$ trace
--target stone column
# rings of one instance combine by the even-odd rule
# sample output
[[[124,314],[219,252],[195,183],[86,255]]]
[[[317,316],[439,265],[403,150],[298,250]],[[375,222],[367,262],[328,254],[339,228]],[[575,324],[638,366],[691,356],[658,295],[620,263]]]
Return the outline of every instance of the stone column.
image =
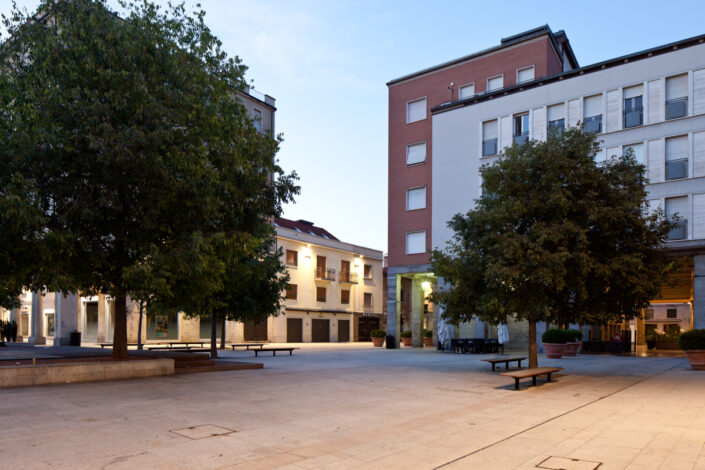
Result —
[[[32,335],[29,341],[34,343],[36,345],[46,345],[46,339],[44,335],[43,302],[43,296],[41,292],[36,291],[32,293],[32,304],[31,308],[32,322]]]
[[[17,342],[22,342],[24,338],[22,336],[22,322],[21,305],[22,303],[20,298],[20,307],[12,308],[10,315],[10,319],[15,321],[17,324],[17,332],[18,330],[17,338]]]
[[[98,294],[98,307],[97,330],[97,336],[96,341],[99,343],[108,342],[112,342],[112,338],[107,338],[107,333],[108,327],[107,323],[108,319],[106,316],[107,307],[106,296],[103,294]]]
[[[645,313],[642,309],[640,316],[636,319],[636,353],[642,353],[647,351],[646,339],[645,332]]]
[[[694,274],[693,297],[693,329],[705,329],[705,255],[696,255],[694,258]]]
[[[399,283],[397,274],[388,274],[387,279],[387,335],[395,335],[396,347],[398,348],[400,344],[400,322],[399,318],[400,314],[398,301],[400,294],[400,283]]]
[[[70,334],[74,331],[78,331],[80,304],[80,297],[76,294],[72,294],[65,296],[57,292],[55,295],[55,323],[54,346],[64,346],[70,344]]]

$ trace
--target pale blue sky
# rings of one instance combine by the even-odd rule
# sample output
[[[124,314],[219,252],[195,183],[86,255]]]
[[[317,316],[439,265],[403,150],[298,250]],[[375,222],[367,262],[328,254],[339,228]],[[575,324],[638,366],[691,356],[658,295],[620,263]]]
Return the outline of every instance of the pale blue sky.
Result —
[[[296,170],[301,177],[302,192],[295,204],[286,207],[284,217],[309,219],[345,241],[387,251],[387,83],[390,79],[498,44],[500,39],[547,23],[554,31],[565,30],[581,66],[704,33],[705,3],[701,1],[580,1],[483,2],[457,1],[436,2],[390,1],[283,1],[201,0],[207,22],[231,55],[239,55],[250,68],[248,75],[258,90],[277,98],[276,130],[286,138],[278,157],[286,171]],[[39,0],[18,0],[18,5],[34,9]],[[8,12],[11,0],[0,0],[0,11]]]

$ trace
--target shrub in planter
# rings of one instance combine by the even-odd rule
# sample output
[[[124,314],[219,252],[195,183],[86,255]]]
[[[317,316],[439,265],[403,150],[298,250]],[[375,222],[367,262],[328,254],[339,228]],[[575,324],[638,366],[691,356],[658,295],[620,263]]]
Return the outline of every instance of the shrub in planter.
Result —
[[[432,340],[433,334],[431,330],[424,330],[423,333],[423,340],[424,346],[432,346]]]
[[[566,330],[554,329],[548,329],[542,336],[542,341],[548,358],[561,358],[565,350],[565,345],[569,338],[565,331]]]
[[[697,329],[681,334],[678,341],[681,348],[685,351],[692,368],[695,370],[705,370],[705,329]]]
[[[567,338],[566,348],[565,351],[565,355],[575,356],[579,350],[582,338],[582,333],[578,330],[572,329],[568,329],[563,332]]]
[[[382,330],[377,329],[370,331],[370,336],[374,347],[381,347],[384,343],[386,335],[386,332]]]
[[[412,332],[409,330],[405,330],[407,331],[402,331],[400,335],[401,337],[402,344],[405,346],[411,346]]]

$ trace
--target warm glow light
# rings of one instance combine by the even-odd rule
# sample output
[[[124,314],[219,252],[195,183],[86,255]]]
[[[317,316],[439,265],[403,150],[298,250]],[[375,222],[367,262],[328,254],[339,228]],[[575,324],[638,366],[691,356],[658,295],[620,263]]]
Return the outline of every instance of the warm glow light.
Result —
[[[431,286],[431,283],[427,281],[423,282],[422,283],[422,289],[425,290],[429,290]]]

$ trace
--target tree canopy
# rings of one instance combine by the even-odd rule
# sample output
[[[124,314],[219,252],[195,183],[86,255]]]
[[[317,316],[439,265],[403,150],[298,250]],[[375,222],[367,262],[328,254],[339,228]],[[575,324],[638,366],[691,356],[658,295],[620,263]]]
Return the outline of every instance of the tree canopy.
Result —
[[[448,224],[455,234],[446,249],[432,251],[432,267],[445,286],[432,296],[445,307],[445,317],[456,324],[477,316],[493,324],[506,321],[507,314],[530,323],[530,365],[536,366],[535,324],[539,321],[562,324],[603,322],[633,318],[656,296],[670,263],[663,246],[674,221],[666,220],[660,208],[649,212],[646,206],[645,169],[630,153],[599,163],[594,160],[599,147],[593,134],[587,134],[578,129],[569,129],[561,134],[552,133],[546,141],[511,146],[494,163],[482,167],[482,195],[467,214],[456,214]]]
[[[204,11],[187,12],[182,4],[163,9],[147,1],[120,2],[126,13],[121,19],[101,0],[77,0],[62,2],[44,1],[33,17],[15,9],[5,23],[10,35],[0,50],[0,200],[1,219],[12,223],[0,229],[0,262],[9,261],[0,274],[3,297],[15,298],[20,288],[107,294],[116,299],[114,356],[126,356],[126,298],[176,300],[171,282],[183,275],[182,289],[206,291],[218,288],[228,260],[214,256],[218,246],[229,246],[245,234],[256,236],[249,228],[281,212],[281,206],[298,191],[295,174],[285,175],[274,159],[280,142],[256,131],[236,93],[244,88],[246,68],[237,57],[229,58],[204,22]],[[260,254],[250,250],[250,262]],[[22,256],[11,252],[20,247]]]

